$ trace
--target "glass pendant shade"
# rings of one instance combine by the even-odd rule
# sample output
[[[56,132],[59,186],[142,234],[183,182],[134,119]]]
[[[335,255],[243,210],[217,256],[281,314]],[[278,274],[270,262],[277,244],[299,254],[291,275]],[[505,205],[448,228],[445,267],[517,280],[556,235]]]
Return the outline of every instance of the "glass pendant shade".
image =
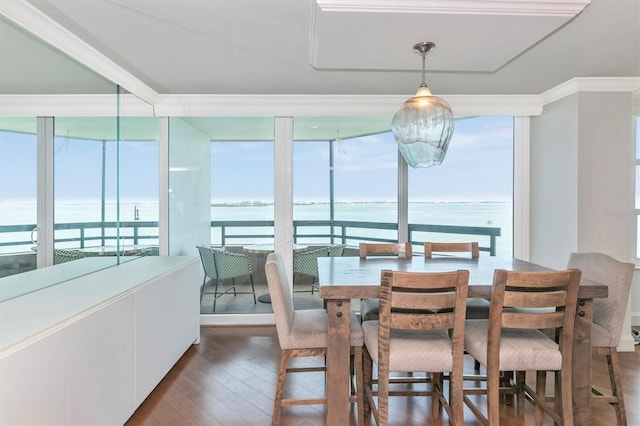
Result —
[[[413,168],[428,167],[441,164],[445,157],[454,129],[454,121],[452,112],[448,103],[442,99],[432,95],[424,80],[424,56],[428,50],[433,49],[434,45],[430,44],[425,47],[426,42],[418,44],[413,48],[423,54],[423,82],[416,95],[405,102],[394,116],[392,122],[392,131],[399,149],[408,165]]]

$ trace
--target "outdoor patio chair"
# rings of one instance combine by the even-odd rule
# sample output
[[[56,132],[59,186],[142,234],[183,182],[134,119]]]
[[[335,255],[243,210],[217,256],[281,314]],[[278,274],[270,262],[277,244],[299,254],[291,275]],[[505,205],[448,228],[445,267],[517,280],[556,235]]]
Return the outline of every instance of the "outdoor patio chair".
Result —
[[[336,244],[328,247],[328,256],[331,257],[342,257],[345,249],[346,245],[342,244]]]
[[[317,287],[316,280],[318,276],[318,266],[317,259],[320,257],[328,257],[328,247],[323,247],[312,250],[294,251],[293,258],[293,271],[294,275],[299,274],[312,277],[311,293],[312,295]],[[294,283],[295,285],[295,278]]]
[[[213,312],[215,312],[217,299],[222,296],[232,291],[234,296],[238,294],[253,294],[254,304],[257,303],[251,268],[251,264],[249,256],[243,254],[227,252],[225,249],[218,249],[198,246],[198,248],[205,273],[204,279],[201,291],[201,300],[204,293],[204,286],[208,277],[214,281],[214,293]],[[251,288],[251,292],[243,292],[237,291],[236,279],[245,276],[249,277]],[[231,285],[224,290],[220,290],[220,281],[231,280]]]
[[[159,247],[157,246],[153,246],[151,247],[145,247],[140,251],[139,256],[159,256]]]
[[[54,264],[59,264],[87,257],[86,253],[77,250],[69,249],[62,249],[54,248]]]

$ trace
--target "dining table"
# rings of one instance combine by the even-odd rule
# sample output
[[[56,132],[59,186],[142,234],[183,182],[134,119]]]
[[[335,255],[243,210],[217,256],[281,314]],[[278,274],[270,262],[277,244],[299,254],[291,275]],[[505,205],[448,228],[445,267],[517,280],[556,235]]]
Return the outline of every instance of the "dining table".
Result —
[[[384,257],[370,257],[366,259],[350,256],[346,257],[324,257],[318,259],[318,272],[319,296],[326,301],[328,320],[328,330],[326,364],[326,388],[327,398],[326,425],[349,425],[349,407],[350,347],[349,342],[351,307],[351,299],[379,298],[381,271],[388,270],[414,272],[439,272],[459,270],[469,270],[468,298],[490,298],[494,271],[500,269],[519,271],[542,271],[551,269],[530,262],[508,257],[482,256],[476,259],[468,259],[444,256],[427,259],[419,255],[412,258]],[[574,420],[576,425],[589,425],[591,421],[591,324],[594,298],[607,298],[608,286],[581,280],[578,307],[575,317],[572,384]]]

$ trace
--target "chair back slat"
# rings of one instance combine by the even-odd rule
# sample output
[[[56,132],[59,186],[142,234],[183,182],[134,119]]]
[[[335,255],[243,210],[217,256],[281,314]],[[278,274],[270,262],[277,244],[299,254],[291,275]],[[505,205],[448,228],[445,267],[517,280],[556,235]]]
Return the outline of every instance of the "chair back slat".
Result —
[[[457,331],[464,330],[465,309],[468,286],[468,271],[460,271],[436,273],[398,272],[383,270],[380,299],[380,328],[388,330],[394,328],[409,330],[422,330],[449,329],[459,327]]]
[[[424,242],[424,248],[425,258],[432,258],[433,253],[469,253],[472,259],[479,258],[479,246],[478,242]]]
[[[502,324],[503,328],[526,329],[530,329],[534,328],[541,329],[559,328],[563,326],[564,316],[564,311],[557,311],[559,312],[535,313],[514,313],[504,312],[502,319]]]
[[[411,292],[412,293],[395,292],[391,304],[391,310],[398,308],[408,310],[423,310],[427,309],[431,310],[442,309],[451,309],[455,307],[456,297],[455,291],[449,291],[445,293],[431,293],[427,294]]]
[[[453,329],[455,324],[455,312],[442,312],[430,314],[424,313],[413,313],[391,312],[390,329],[411,330],[418,330],[423,331],[438,330]]]
[[[359,243],[359,252],[360,258],[365,259],[371,255],[377,256],[382,255],[403,257],[408,258],[412,258],[412,245],[408,242],[405,243]]]
[[[562,306],[566,303],[566,299],[567,295],[566,291],[554,290],[539,293],[529,292],[521,292],[521,293],[509,291],[505,295],[503,306],[507,307],[532,308],[548,308]]]
[[[500,341],[501,329],[506,328],[541,329],[555,328],[560,338],[560,349],[563,356],[563,363],[571,362],[572,356],[574,321],[581,275],[580,271],[575,269],[560,271],[528,272],[509,271],[500,269],[494,272],[494,277],[490,303],[488,345],[488,368],[496,368],[499,364]],[[506,304],[514,305],[513,301],[518,301],[516,310]],[[534,309],[541,307],[555,309]],[[529,298],[533,302],[527,302]]]

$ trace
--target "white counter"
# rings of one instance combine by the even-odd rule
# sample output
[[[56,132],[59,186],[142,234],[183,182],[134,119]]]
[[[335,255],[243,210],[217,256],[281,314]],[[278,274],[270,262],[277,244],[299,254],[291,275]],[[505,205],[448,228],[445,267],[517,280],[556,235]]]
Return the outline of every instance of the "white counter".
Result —
[[[199,339],[199,288],[202,277],[198,257],[152,257],[145,257],[91,273],[11,299],[0,302],[0,424],[123,424],[190,345]],[[27,285],[33,285],[34,278],[42,278],[46,268],[21,274]],[[8,277],[15,286],[16,278]]]

